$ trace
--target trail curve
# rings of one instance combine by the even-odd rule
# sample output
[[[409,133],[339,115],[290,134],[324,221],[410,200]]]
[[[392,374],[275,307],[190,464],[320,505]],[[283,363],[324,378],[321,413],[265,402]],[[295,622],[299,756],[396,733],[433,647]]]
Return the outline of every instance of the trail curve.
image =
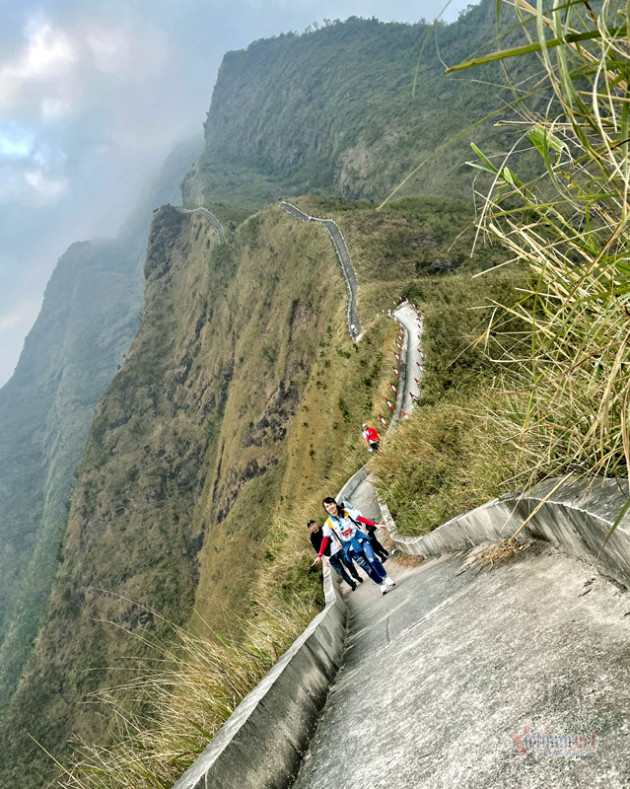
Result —
[[[225,235],[221,224],[215,215],[203,207],[199,207],[190,209],[173,206],[174,209],[180,213],[187,214],[199,213],[205,216],[209,219],[216,231],[221,244],[225,243]]]
[[[352,339],[358,341],[362,333],[361,325],[357,310],[358,282],[344,238],[336,222],[332,219],[319,218],[308,215],[292,204],[281,200],[277,205],[284,211],[300,221],[318,223],[324,225],[328,231],[344,275],[347,287],[347,327]]]

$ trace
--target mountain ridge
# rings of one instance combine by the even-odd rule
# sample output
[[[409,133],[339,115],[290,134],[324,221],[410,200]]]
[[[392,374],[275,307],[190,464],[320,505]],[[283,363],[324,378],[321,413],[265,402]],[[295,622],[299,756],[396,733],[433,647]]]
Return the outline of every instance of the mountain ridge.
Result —
[[[0,451],[0,530],[6,549],[0,557],[0,710],[7,702],[36,631],[37,625],[56,568],[58,547],[67,513],[66,505],[96,404],[122,360],[139,325],[143,286],[141,275],[148,218],[154,201],[177,195],[184,161],[187,168],[199,145],[195,140],[176,148],[126,221],[117,238],[74,242],[60,259],[46,287],[42,309],[26,341],[12,378],[0,390],[0,429],[4,437]]]
[[[463,164],[470,157],[469,140],[482,141],[489,156],[504,151],[517,137],[495,129],[490,117],[464,139],[454,139],[463,128],[479,122],[496,108],[497,100],[506,103],[513,98],[508,89],[501,89],[501,67],[495,64],[476,69],[474,79],[444,75],[444,63],[456,63],[469,55],[471,46],[492,47],[496,32],[495,8],[486,1],[463,12],[458,21],[448,25],[388,23],[354,17],[299,36],[291,34],[253,42],[247,49],[225,53],[204,126],[205,147],[183,184],[184,200],[236,201],[256,207],[288,196],[328,193],[354,199],[384,200],[422,160],[427,162],[402,190],[401,194],[429,194],[468,199],[471,192],[473,172]],[[441,154],[434,155],[450,137],[454,141]]]

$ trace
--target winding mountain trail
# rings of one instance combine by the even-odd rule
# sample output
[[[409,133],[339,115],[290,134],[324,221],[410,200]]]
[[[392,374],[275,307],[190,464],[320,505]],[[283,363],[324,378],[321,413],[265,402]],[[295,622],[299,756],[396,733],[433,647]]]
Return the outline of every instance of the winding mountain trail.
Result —
[[[405,374],[405,379],[403,389],[402,409],[408,414],[412,411],[414,403],[420,396],[420,387],[419,382],[422,374],[423,356],[420,345],[421,333],[418,321],[418,315],[411,305],[405,302],[394,312],[395,316],[404,327],[407,333],[407,340]]]
[[[489,572],[474,563],[474,552],[448,554],[415,567],[403,567],[390,557],[385,566],[398,585],[385,596],[367,577],[354,594],[344,585],[349,621],[344,657],[293,789],[452,789],[459,786],[470,789],[609,787],[630,787],[628,660],[630,656],[630,603],[624,590],[583,562],[567,557],[544,542],[537,544]],[[403,409],[409,414],[418,395],[424,355],[420,348],[421,320],[413,307],[404,302],[391,315],[406,329],[406,367],[401,394]],[[382,523],[384,517],[372,479],[358,473],[359,483],[348,482],[341,493],[369,518]]]
[[[295,206],[285,201],[281,201],[277,204],[282,210],[301,221],[318,223],[323,225],[327,228],[343,272],[347,287],[347,322],[348,330],[352,339],[356,340],[360,338],[362,331],[357,309],[358,282],[345,241],[338,226],[332,219],[316,218],[305,213]]]
[[[297,789],[484,789],[604,787],[618,789],[630,787],[630,682],[630,601],[626,589],[585,562],[571,558],[542,540],[488,570],[476,562],[481,549],[447,553],[414,566],[390,556],[385,566],[397,585],[385,595],[367,577],[353,594],[344,584],[340,594],[327,570],[324,581],[327,606],[234,713],[197,761],[176,784],[176,789],[257,789],[290,786]],[[423,317],[405,302],[390,314],[405,330],[397,407],[409,413],[418,394],[423,362],[420,344]],[[337,495],[351,501],[364,515],[378,522],[389,522],[366,466],[354,475]],[[466,533],[469,545],[483,542],[483,529]],[[285,209],[302,221],[313,220],[287,203]],[[570,534],[565,522],[558,521],[555,528]],[[578,519],[589,514],[576,508]],[[604,499],[602,512],[613,505]]]
[[[405,329],[406,337],[405,374],[396,404],[395,415],[391,420],[389,430],[395,429],[402,406],[406,414],[410,414],[414,405],[414,398],[419,398],[419,378],[418,365],[423,358],[420,346],[419,317],[418,313],[408,302],[404,302],[393,312],[392,317]],[[364,516],[379,523],[383,523],[383,516],[373,478],[366,476],[355,488],[351,479],[343,488],[340,497],[345,497],[351,499],[352,504],[360,510]],[[364,469],[368,468],[367,463]]]
[[[202,207],[199,207],[191,209],[173,206],[174,209],[180,213],[187,214],[200,213],[208,218],[216,230],[219,240],[221,244],[225,243],[225,235],[221,224],[214,214]]]
[[[630,744],[628,661],[630,657],[630,602],[626,592],[582,562],[567,557],[545,543],[537,543],[513,559],[489,571],[474,563],[475,552],[448,554],[413,567],[400,566],[391,556],[385,566],[398,585],[384,597],[368,578],[353,594],[343,585],[350,621],[343,660],[293,789],[451,789],[462,786],[471,789],[609,787],[630,787]],[[407,368],[402,395],[405,411],[412,408],[422,362],[418,314],[405,302],[392,315],[407,328]],[[365,516],[382,523],[384,516],[370,476],[355,486],[350,481],[342,492]]]

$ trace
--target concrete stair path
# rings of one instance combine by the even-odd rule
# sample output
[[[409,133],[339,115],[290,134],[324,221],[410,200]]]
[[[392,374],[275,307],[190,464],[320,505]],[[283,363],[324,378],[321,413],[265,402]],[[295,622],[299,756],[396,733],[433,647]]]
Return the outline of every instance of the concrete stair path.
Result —
[[[174,207],[173,208],[180,213],[187,214],[199,213],[209,219],[218,235],[219,243],[225,243],[225,235],[221,223],[214,214],[202,207],[191,208],[191,209],[180,207]]]
[[[340,230],[335,221],[331,219],[314,217],[306,214],[291,203],[281,200],[277,205],[288,214],[303,222],[309,222],[318,223],[326,227],[332,242],[346,282],[347,292],[347,323],[349,332],[352,339],[358,339],[362,332],[361,323],[357,311],[358,281],[351,260],[350,255]]]
[[[630,787],[630,600],[627,593],[585,564],[569,558],[540,542],[493,569],[479,571],[479,563],[467,567],[465,554],[450,554],[413,568],[397,567],[395,557],[385,564],[398,586],[384,597],[367,577],[356,592],[344,591],[350,611],[350,623],[344,659],[294,789],[500,789],[516,787]],[[590,744],[577,755],[544,755],[534,747],[522,756],[516,743],[527,746],[525,726],[534,734],[565,735],[595,735],[594,748]],[[369,518],[380,519],[375,491],[366,479],[350,499]]]
[[[176,785],[179,789],[284,788],[303,752],[304,740],[312,739],[292,789],[513,789],[593,787],[630,788],[630,600],[624,587],[546,543],[537,542],[491,570],[481,570],[468,553],[448,553],[414,567],[398,565],[391,556],[385,566],[398,585],[384,597],[368,577],[354,594],[345,586],[343,593],[350,615],[344,656],[314,735],[311,715],[313,674],[322,681],[322,702],[330,680],[320,677],[321,648],[328,641],[336,643],[336,668],[343,634],[343,617],[337,611],[337,634],[330,621],[309,648],[284,657],[243,703],[199,759]],[[561,499],[547,519],[570,550],[580,556],[607,531],[608,508],[618,511],[618,502],[605,490],[588,502],[592,516],[580,505]],[[408,414],[418,393],[416,363],[421,360],[417,313],[406,303],[393,313],[407,330],[404,355],[405,371],[398,403]],[[347,483],[348,498],[366,517],[383,522],[377,496],[364,468]],[[488,525],[470,514],[445,525],[460,540],[482,542]],[[610,543],[612,568],[625,567],[625,530],[620,527]],[[343,257],[337,250],[348,284],[348,322],[357,324],[355,279],[349,281]],[[488,504],[501,530],[507,518],[499,501]],[[302,221],[323,222],[287,204],[280,207]],[[300,690],[307,699],[303,708],[293,703]],[[294,727],[303,723],[301,739]],[[253,744],[259,756],[251,758]]]
[[[589,564],[570,557],[545,542],[538,542],[490,571],[471,563],[474,553],[448,553],[412,568],[397,566],[395,556],[385,564],[398,586],[385,596],[367,577],[355,593],[343,591],[349,610],[349,626],[344,657],[318,727],[292,789],[482,789],[603,787],[630,788],[630,599],[625,588],[598,572]],[[568,506],[564,517],[578,521],[585,506],[593,515],[587,522],[599,547],[609,527],[594,528],[611,507],[616,513],[620,505],[607,488],[594,492],[585,504]],[[412,409],[409,393],[420,356],[416,313],[405,303],[394,314],[407,328],[404,409]],[[383,517],[375,490],[367,477],[351,492],[350,501],[369,518],[382,523]],[[557,513],[545,517],[571,549],[583,544]],[[621,566],[623,545],[614,545],[611,567]],[[569,736],[582,739],[573,756],[566,753]],[[506,518],[497,512],[499,524]]]

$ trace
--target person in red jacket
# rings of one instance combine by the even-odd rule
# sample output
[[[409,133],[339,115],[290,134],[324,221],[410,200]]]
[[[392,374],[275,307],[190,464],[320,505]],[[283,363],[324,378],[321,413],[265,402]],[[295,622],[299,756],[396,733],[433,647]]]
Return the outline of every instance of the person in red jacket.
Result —
[[[377,452],[379,446],[380,438],[379,434],[376,429],[366,424],[362,425],[363,432],[363,436],[367,443],[368,447],[368,451],[373,452],[371,451]]]

